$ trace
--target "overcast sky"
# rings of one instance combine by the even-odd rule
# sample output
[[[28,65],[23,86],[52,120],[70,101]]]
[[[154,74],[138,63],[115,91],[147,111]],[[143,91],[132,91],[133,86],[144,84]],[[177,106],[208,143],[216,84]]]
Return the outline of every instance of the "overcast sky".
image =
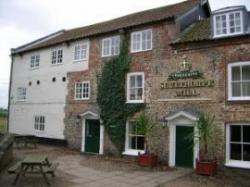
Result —
[[[10,70],[10,60],[9,56],[10,52],[10,48],[14,48],[41,37],[62,29],[68,29],[82,26],[114,18],[142,10],[158,7],[183,1],[184,0],[104,0],[106,1],[98,0],[27,0],[23,1],[19,0],[0,0],[0,107],[7,107],[9,74]],[[216,9],[226,4],[227,6],[237,4],[249,4],[249,0],[209,0],[213,10]]]

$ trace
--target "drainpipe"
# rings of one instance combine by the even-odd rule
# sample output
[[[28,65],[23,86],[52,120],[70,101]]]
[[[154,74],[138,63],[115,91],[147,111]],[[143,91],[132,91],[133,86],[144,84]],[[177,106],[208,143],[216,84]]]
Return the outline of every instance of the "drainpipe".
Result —
[[[12,79],[13,67],[13,49],[11,49],[11,65],[10,72],[9,83],[8,98],[8,111],[7,126],[7,132],[9,132],[9,128],[10,114],[10,110],[11,96]]]

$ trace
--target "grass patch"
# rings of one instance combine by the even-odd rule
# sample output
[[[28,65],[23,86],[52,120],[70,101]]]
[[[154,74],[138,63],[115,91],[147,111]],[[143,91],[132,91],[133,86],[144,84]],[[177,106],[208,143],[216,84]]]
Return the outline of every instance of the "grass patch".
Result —
[[[2,133],[6,132],[7,128],[7,118],[5,117],[0,117],[0,133]]]

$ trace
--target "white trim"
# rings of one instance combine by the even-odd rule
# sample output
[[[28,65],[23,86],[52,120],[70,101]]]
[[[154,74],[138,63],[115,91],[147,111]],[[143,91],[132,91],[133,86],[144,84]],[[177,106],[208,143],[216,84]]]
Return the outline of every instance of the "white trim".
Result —
[[[64,52],[63,47],[55,47],[57,48],[53,48],[51,51],[51,63],[50,61],[51,66],[53,66],[62,65],[63,63]],[[60,63],[58,63],[58,51],[61,50],[62,52],[62,62]],[[53,58],[53,52],[55,52],[56,50],[56,63],[53,64],[52,62]]]
[[[232,94],[232,83],[231,85],[232,79],[232,68],[235,67],[239,67],[243,66],[250,65],[250,61],[246,61],[242,62],[236,62],[228,64],[228,69],[227,67],[228,75],[228,100],[231,101],[249,100],[250,100],[250,96],[249,96],[233,97]],[[242,77],[242,74],[241,75]]]
[[[138,156],[139,153],[142,154],[146,153],[145,152],[145,150],[140,150],[130,149],[129,146],[129,137],[128,133],[129,129],[129,121],[127,121],[126,124],[126,130],[125,135],[126,133],[125,140],[125,151],[121,154],[125,155],[136,156]]]
[[[248,123],[229,123],[231,124],[226,124],[226,153],[225,166],[232,167],[248,169],[250,169],[250,161],[248,161],[234,160],[230,159],[230,134],[231,134],[230,130],[230,126],[233,125],[246,126],[246,125],[250,126],[250,124]]]
[[[145,83],[145,79],[144,72],[131,72],[133,73],[128,73],[127,76],[127,93],[126,102],[129,103],[144,103],[144,99]],[[142,76],[142,90],[143,88],[142,93],[143,91],[142,95],[142,99],[140,100],[130,100],[129,96],[130,92],[129,93],[130,87],[129,88],[130,84],[130,80],[129,82],[131,76],[137,76],[140,75]]]
[[[179,117],[183,116],[193,121],[199,120],[198,119],[198,118],[187,113],[188,112],[181,111],[171,116],[164,118],[169,121],[170,121]]]
[[[100,155],[104,154],[104,127],[101,123],[101,121],[98,114],[93,115],[85,116],[82,119],[82,137],[81,152],[85,152],[85,137],[86,121],[87,119],[91,119],[100,120],[100,136],[99,149],[99,153]],[[90,112],[88,113],[91,114],[95,114],[91,112]],[[85,112],[84,114],[87,113],[89,112]]]
[[[76,81],[75,83],[74,96],[74,100],[89,100],[90,98],[91,89],[90,86],[90,81]],[[88,85],[88,97],[82,98],[76,98],[76,91],[78,82],[79,83],[83,84],[87,83]]]
[[[197,130],[198,130],[196,126],[194,126],[195,120],[193,119],[197,119],[197,118],[193,116],[192,118],[189,114],[188,117],[185,112],[180,112],[181,115],[175,115],[175,118],[171,118],[171,119],[169,122],[169,133],[170,131],[169,140],[169,166],[171,167],[175,167],[176,141],[176,126],[181,126],[194,127],[194,131],[197,132]],[[198,158],[199,147],[199,143],[197,143],[198,139],[194,139],[193,159],[193,167],[196,168],[196,158]],[[179,117],[184,117],[184,121],[180,122],[176,121]]]
[[[85,62],[89,60],[89,40],[83,40],[85,41],[81,41],[74,44],[74,48],[72,49],[74,50],[73,55],[73,61],[74,63],[81,62]],[[83,46],[81,45],[86,45],[86,58],[83,58],[75,59],[75,51],[76,53],[75,48],[78,46]]]
[[[114,36],[105,38],[102,39],[102,44],[101,48],[102,54],[101,52],[101,57],[106,57],[115,56],[119,55],[120,51],[120,35],[118,35]],[[113,46],[114,47],[113,45],[112,47],[112,41],[113,39],[118,40],[118,52],[116,55],[115,51],[113,55],[112,52],[111,50]],[[108,54],[105,55],[104,52],[104,43],[105,41],[109,41],[110,46],[109,44],[108,49],[109,50]]]
[[[213,15],[213,24],[214,38],[217,38],[222,37],[235,35],[242,34],[244,33],[243,20],[244,22],[243,18],[243,14],[242,10],[236,10],[238,11],[233,11],[224,13],[220,13],[220,14]],[[232,14],[233,12],[233,14],[240,13],[241,27],[241,31],[237,32],[236,31],[233,33],[230,32],[230,21],[229,14]],[[216,17],[218,16],[222,16],[225,15],[226,17],[226,34],[216,34],[216,28],[217,30],[216,23]]]
[[[93,112],[89,111],[86,112],[79,115],[82,117],[84,117],[88,115],[92,115],[94,117],[98,117],[99,119],[99,115]]]
[[[134,53],[139,52],[152,50],[153,46],[152,47],[153,43],[152,41],[153,39],[153,33],[152,29],[148,29],[144,30],[132,32],[130,36],[131,36],[131,44],[130,49],[131,53]],[[147,49],[145,49],[143,51],[142,46],[142,34],[143,32],[147,32],[150,31],[151,35],[151,45],[150,43],[151,47]],[[140,49],[133,49],[133,43],[134,45],[133,36],[135,35],[138,34],[140,35],[140,42],[139,46],[140,44]]]

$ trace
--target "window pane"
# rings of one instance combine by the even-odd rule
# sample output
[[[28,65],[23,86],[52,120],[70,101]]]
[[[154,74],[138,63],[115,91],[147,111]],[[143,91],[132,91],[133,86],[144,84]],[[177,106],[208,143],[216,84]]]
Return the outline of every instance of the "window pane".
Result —
[[[136,99],[138,100],[142,100],[142,96],[143,90],[142,88],[138,88],[137,91],[137,95],[136,93],[137,97]]]
[[[243,160],[246,161],[250,161],[250,145],[243,145]]]
[[[142,77],[143,76],[139,75],[137,77],[137,85],[135,86],[139,87],[142,87]]]
[[[137,149],[140,150],[144,150],[144,137],[137,137]]]
[[[245,142],[250,143],[250,126],[243,126],[243,142],[244,142],[247,143]]]
[[[241,149],[242,150],[241,146],[242,148],[241,144],[230,144],[230,148],[231,152],[230,154],[230,158],[234,160],[241,160],[242,153]]]
[[[129,97],[129,99],[132,100],[136,100],[136,95],[135,97],[136,93],[135,94],[136,90],[134,89],[130,89],[129,94],[130,92]]]
[[[129,139],[129,148],[132,149],[136,149],[136,137],[134,136],[130,136]]]
[[[242,93],[243,91],[242,96],[250,96],[250,81],[246,82],[243,82],[242,85]]]
[[[135,83],[135,76],[130,76],[130,88],[134,88],[136,86]]]
[[[136,123],[134,122],[129,122],[129,134],[137,135],[136,134]]]
[[[239,125],[232,125],[231,127],[230,125],[231,139],[230,141],[233,142],[241,142],[241,126]]]
[[[242,80],[250,80],[250,66],[242,66]]]
[[[241,79],[240,74],[240,67],[232,67],[232,80],[240,80]]]
[[[232,83],[232,96],[241,96],[241,83]]]

